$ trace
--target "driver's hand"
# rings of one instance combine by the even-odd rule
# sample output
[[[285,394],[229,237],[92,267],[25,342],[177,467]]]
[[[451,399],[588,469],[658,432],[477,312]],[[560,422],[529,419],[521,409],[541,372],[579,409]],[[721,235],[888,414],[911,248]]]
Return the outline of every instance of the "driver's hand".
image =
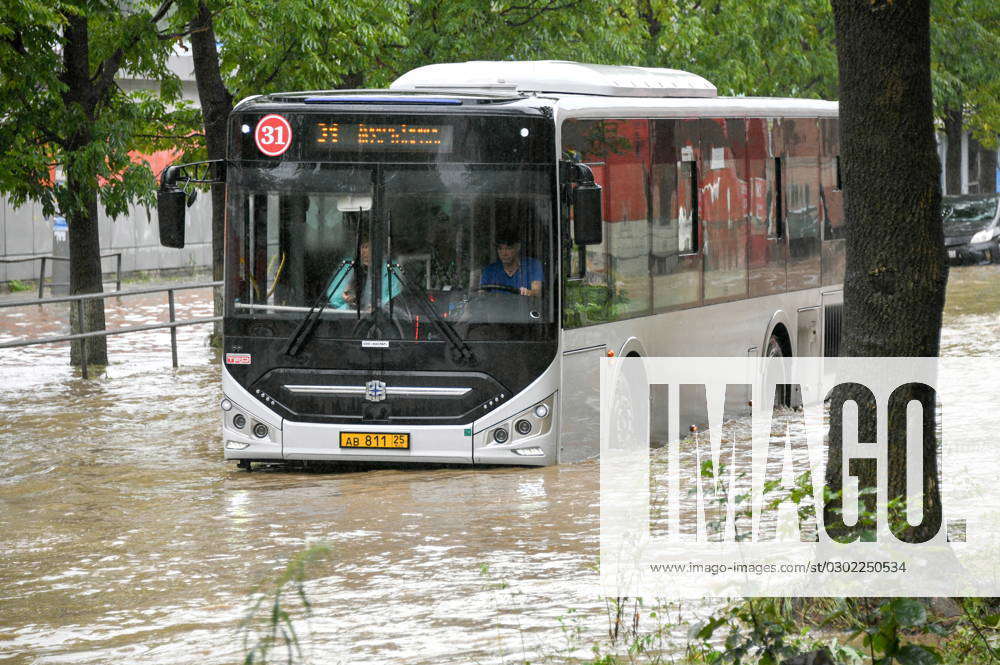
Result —
[[[355,303],[355,297],[353,291],[349,289],[344,291],[342,296],[344,301],[348,304],[353,306]]]
[[[524,296],[528,296],[532,295],[532,293],[530,289],[525,287],[520,287],[520,295]]]

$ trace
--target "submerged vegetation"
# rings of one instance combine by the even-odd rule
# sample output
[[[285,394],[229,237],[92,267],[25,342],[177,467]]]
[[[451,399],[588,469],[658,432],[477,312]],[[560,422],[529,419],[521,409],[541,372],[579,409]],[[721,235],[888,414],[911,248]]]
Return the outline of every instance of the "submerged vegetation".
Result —
[[[828,598],[755,598],[713,602],[714,610],[703,612],[711,605],[621,597],[603,599],[607,625],[605,638],[594,640],[594,615],[571,608],[557,618],[564,639],[542,644],[532,642],[526,614],[530,606],[526,595],[483,563],[478,569],[494,620],[483,629],[496,634],[489,662],[532,664],[561,663],[580,665],[915,665],[983,663],[1000,662],[1000,607],[996,599]],[[293,556],[274,579],[261,584],[253,591],[253,600],[240,626],[245,665],[312,663],[301,634],[314,610],[305,586],[316,565],[329,559],[330,548],[319,543]],[[517,634],[520,649],[505,647],[504,632]]]
[[[316,544],[292,557],[280,574],[273,580],[261,584],[254,590],[254,600],[240,626],[244,656],[243,665],[264,665],[268,663],[285,663],[289,665],[305,661],[302,641],[299,634],[302,622],[312,615],[312,606],[306,592],[305,584],[309,567],[330,554],[330,548],[322,544]]]

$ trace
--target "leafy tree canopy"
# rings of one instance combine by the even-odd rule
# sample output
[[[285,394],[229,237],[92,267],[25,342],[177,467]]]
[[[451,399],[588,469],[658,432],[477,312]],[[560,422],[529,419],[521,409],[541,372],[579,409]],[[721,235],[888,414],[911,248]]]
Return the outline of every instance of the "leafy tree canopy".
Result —
[[[166,70],[171,44],[160,39],[155,20],[170,4],[131,3],[126,12],[112,2],[0,0],[0,145],[0,189],[16,207],[30,200],[40,202],[47,216],[59,211],[68,216],[84,208],[96,190],[107,213],[113,217],[125,213],[132,202],[151,204],[154,190],[153,175],[146,164],[134,162],[129,151],[177,145],[175,140],[162,139],[165,127],[170,135],[186,135],[195,116],[180,103],[180,82]],[[125,90],[116,82],[116,74],[121,71],[161,82],[159,92]]]
[[[932,52],[932,81],[934,89],[936,115],[941,117],[947,109],[964,110],[965,124],[984,145],[996,147],[1000,130],[1000,11],[995,0],[936,0],[932,3],[931,26]]]
[[[835,98],[837,82],[836,54],[833,43],[833,21],[828,0],[803,0],[792,3],[775,0],[635,0],[632,4],[622,2],[620,11],[628,18],[634,40],[643,44],[641,64],[682,69],[700,74],[715,84],[722,95],[745,95]]]
[[[346,83],[362,85],[366,73],[384,70],[396,44],[403,40],[404,4],[396,0],[359,0],[347,3],[332,3],[321,0],[287,0],[281,3],[264,0],[251,0],[227,5],[214,23],[219,42],[222,75],[236,101],[249,95],[288,90],[337,88]]]
[[[397,57],[389,77],[378,83],[385,83],[412,68],[432,63],[474,60],[504,60],[559,59],[612,64],[636,63],[639,51],[628,29],[629,16],[611,3],[592,0],[410,0],[406,5],[405,42],[399,45]]]

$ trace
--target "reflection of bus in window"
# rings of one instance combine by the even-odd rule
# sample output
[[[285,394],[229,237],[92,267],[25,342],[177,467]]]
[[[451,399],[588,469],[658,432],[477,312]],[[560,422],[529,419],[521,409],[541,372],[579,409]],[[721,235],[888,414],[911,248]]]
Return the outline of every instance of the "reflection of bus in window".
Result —
[[[223,369],[225,456],[247,466],[252,461],[331,460],[543,465],[597,454],[598,362],[607,355],[791,355],[820,353],[824,318],[817,312],[839,308],[843,242],[823,228],[842,228],[839,193],[830,186],[836,155],[836,105],[829,102],[717,97],[711,83],[685,72],[575,64],[502,62],[435,65],[408,72],[386,91],[275,94],[250,98],[232,111],[227,171],[225,362]],[[601,188],[602,242],[573,245],[572,189],[576,172],[590,173]],[[267,118],[293,137],[277,157],[260,147],[257,129]]]

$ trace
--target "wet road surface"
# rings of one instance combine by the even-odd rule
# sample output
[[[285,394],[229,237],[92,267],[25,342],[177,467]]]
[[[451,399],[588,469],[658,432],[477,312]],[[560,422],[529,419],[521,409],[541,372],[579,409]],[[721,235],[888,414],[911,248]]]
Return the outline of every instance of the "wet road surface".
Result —
[[[13,350],[0,354],[0,525],[4,555],[0,563],[0,663],[231,663],[243,660],[239,624],[251,606],[256,585],[273,579],[289,559],[313,543],[328,543],[329,556],[309,566],[306,591],[314,609],[310,619],[291,601],[308,655],[316,662],[384,663],[499,662],[578,649],[583,656],[607,631],[605,604],[587,585],[596,583],[598,475],[595,462],[545,469],[384,469],[344,472],[241,472],[220,458],[218,357],[206,345],[207,329],[178,329],[180,369],[171,369],[167,330],[109,338],[110,366],[100,380],[82,382],[68,365],[66,345]],[[64,307],[13,309],[0,326],[0,339],[64,332]],[[108,301],[108,328],[163,319],[165,294]],[[209,291],[177,293],[178,319],[210,316]]]

